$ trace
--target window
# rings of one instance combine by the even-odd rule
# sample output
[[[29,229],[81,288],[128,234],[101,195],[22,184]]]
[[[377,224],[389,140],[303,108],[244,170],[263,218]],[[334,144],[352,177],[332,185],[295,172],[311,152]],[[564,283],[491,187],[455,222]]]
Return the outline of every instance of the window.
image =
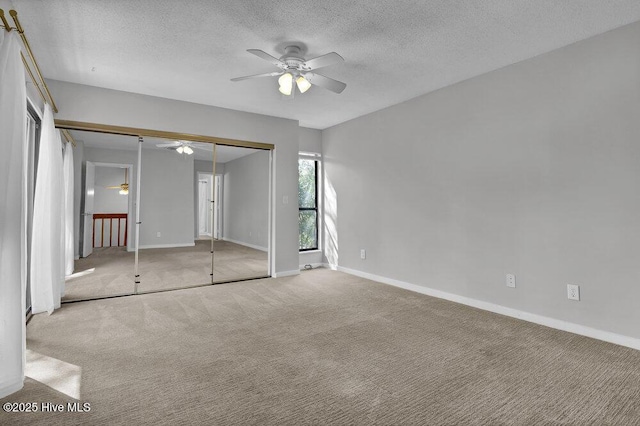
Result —
[[[299,159],[299,190],[298,194],[299,206],[299,250],[302,251],[314,250],[318,249],[318,192],[317,188],[318,184],[318,160],[311,158],[303,157]]]
[[[39,141],[40,135],[40,119],[34,107],[28,102],[26,122],[27,126],[26,132],[27,134],[27,156],[28,160],[26,173],[27,173],[27,251],[29,254],[27,257],[27,275],[26,298],[26,312],[28,317],[31,311],[30,267],[31,257],[31,241],[33,221],[33,206],[35,187],[35,182],[37,166]]]

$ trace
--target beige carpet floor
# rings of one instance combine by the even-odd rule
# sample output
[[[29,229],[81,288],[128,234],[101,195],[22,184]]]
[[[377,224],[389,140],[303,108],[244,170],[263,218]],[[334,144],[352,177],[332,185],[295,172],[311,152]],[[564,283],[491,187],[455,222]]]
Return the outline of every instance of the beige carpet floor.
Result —
[[[180,288],[210,283],[211,263],[210,240],[198,240],[194,247],[147,249],[139,250],[139,261],[140,283],[137,290],[141,293]],[[92,255],[75,261],[75,273],[86,273],[79,276],[67,279],[64,301],[80,300],[134,293],[134,253],[126,251],[125,247],[107,247],[96,249]],[[214,245],[215,257],[214,282],[220,282],[268,276],[267,253],[230,242],[215,240]]]
[[[75,399],[28,378],[23,389],[0,402],[90,402],[89,413],[0,413],[0,424],[49,425],[172,425],[176,424],[237,425],[630,425],[640,424],[640,351],[622,347],[487,312],[329,270],[317,269],[292,277],[251,281],[64,305],[52,315],[36,315],[27,327],[27,346],[32,355],[65,362],[45,379],[59,381],[75,372],[79,386]]]

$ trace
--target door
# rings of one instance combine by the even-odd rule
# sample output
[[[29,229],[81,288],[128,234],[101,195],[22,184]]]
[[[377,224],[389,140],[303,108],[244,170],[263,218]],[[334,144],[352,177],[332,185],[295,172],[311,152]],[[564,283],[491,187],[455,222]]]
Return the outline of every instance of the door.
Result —
[[[210,237],[212,236],[212,202],[212,175],[210,175],[199,173],[198,184],[198,237],[201,237],[205,236]]]
[[[83,244],[82,257],[86,257],[93,253],[93,216],[94,204],[95,182],[95,163],[87,161],[85,171],[84,203],[83,218]]]
[[[207,179],[199,179],[199,199],[198,197],[199,204],[199,217],[198,236],[202,236],[208,233],[208,211],[209,207],[207,189]]]

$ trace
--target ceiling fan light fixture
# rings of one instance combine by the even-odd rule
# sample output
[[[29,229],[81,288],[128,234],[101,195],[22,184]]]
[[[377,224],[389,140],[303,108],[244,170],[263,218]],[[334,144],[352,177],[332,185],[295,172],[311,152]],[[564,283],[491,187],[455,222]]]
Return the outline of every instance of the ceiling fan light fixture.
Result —
[[[321,87],[337,94],[341,94],[346,87],[345,83],[333,79],[317,73],[313,70],[345,62],[343,58],[335,52],[331,52],[311,59],[305,59],[302,55],[303,50],[300,46],[293,44],[285,47],[283,56],[277,58],[259,49],[247,49],[248,52],[264,60],[277,67],[279,71],[269,72],[241,77],[232,78],[231,81],[239,81],[256,78],[280,76],[278,80],[279,84],[279,91],[284,95],[293,98],[297,87],[300,93],[305,93],[313,85]]]
[[[183,151],[185,154],[189,155],[193,154],[193,149],[188,146],[184,146]]]
[[[176,149],[177,153],[182,154],[184,150],[184,146],[180,146]]]
[[[120,195],[128,195],[129,193],[128,189],[121,189],[119,192]]]
[[[296,80],[296,82],[297,86],[301,93],[305,93],[311,86],[311,83],[303,76],[299,76]]]
[[[284,73],[278,80],[279,86],[280,84],[279,91],[284,95],[289,96],[292,94],[293,86],[293,77],[291,73]]]

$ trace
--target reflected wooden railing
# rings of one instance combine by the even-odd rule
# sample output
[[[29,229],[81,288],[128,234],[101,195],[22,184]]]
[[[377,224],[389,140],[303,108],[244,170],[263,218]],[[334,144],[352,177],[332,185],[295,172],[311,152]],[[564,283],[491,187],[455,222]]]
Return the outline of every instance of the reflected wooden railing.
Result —
[[[100,226],[101,231],[100,236],[100,247],[105,247],[104,242],[105,221],[109,220],[109,243],[108,248],[112,246],[114,227],[114,220],[117,220],[117,246],[127,246],[127,233],[128,229],[127,218],[127,213],[99,213],[97,214],[93,214],[93,247],[96,248],[96,222],[97,220],[101,221]],[[124,220],[124,239],[123,244],[121,244],[121,221]]]

